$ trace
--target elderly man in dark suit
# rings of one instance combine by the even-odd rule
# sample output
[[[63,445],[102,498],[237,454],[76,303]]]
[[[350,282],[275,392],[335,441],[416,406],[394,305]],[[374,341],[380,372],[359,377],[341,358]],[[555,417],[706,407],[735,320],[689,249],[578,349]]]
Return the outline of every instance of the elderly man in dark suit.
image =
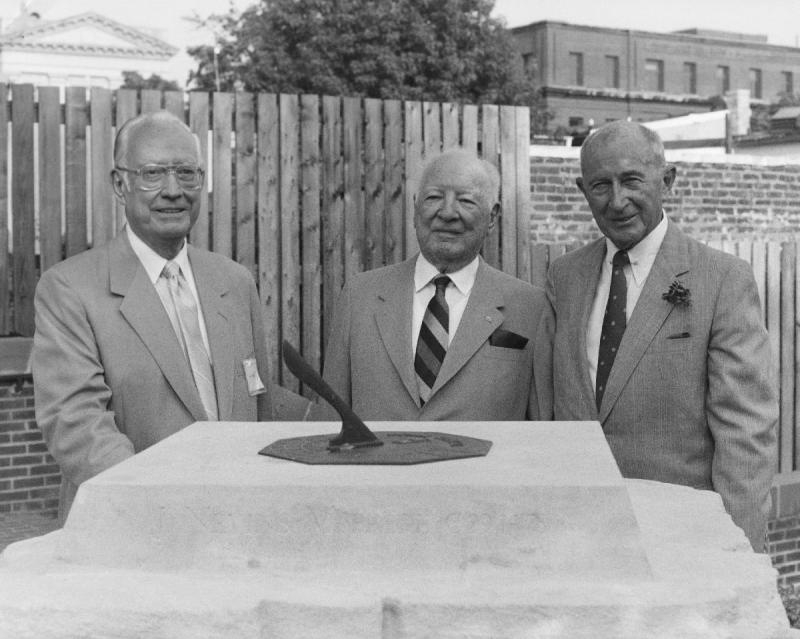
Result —
[[[745,261],[712,249],[686,236],[662,212],[662,199],[672,186],[677,172],[665,162],[663,147],[657,135],[637,123],[616,122],[603,126],[588,137],[581,150],[581,177],[576,180],[604,237],[555,261],[549,275],[549,290],[556,314],[554,359],[555,417],[559,420],[599,420],[622,474],[717,491],[735,523],[744,530],[754,549],[763,551],[771,481],[776,467],[777,394],[772,358],[751,268]]]
[[[36,327],[32,357],[36,416],[51,453],[62,469],[61,517],[65,516],[80,483],[198,420],[271,420],[272,410],[264,326],[254,281],[246,269],[225,257],[187,245],[186,237],[197,218],[204,174],[198,141],[185,124],[165,111],[130,119],[118,132],[111,175],[115,195],[124,203],[127,227],[107,244],[68,259],[43,273],[35,295]]]
[[[544,291],[488,266],[478,254],[486,236],[495,224],[499,210],[498,197],[499,177],[491,164],[464,150],[454,150],[433,158],[424,168],[415,204],[415,226],[421,253],[401,263],[360,274],[349,281],[337,304],[325,358],[324,377],[364,420],[503,420],[550,419],[552,410],[550,370],[551,345],[549,338],[552,314]]]

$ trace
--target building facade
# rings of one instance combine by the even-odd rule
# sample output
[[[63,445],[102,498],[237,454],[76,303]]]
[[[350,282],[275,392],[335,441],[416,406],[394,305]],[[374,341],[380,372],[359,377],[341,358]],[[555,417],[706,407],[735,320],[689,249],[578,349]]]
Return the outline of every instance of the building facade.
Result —
[[[123,71],[135,71],[146,77],[161,73],[165,64],[178,52],[177,48],[159,39],[99,14],[90,12],[57,20],[42,20],[35,14],[15,20],[0,35],[0,82],[21,83],[56,86],[97,86],[114,89],[123,84]]]
[[[666,33],[583,26],[558,22],[542,21],[511,29],[526,67],[531,71],[544,92],[548,110],[554,115],[550,129],[561,127],[575,133],[612,120],[628,118],[638,121],[646,121],[711,110],[722,103],[715,97],[746,88],[754,102],[774,102],[781,94],[794,94],[800,91],[800,48],[767,44],[767,37],[697,29]]]

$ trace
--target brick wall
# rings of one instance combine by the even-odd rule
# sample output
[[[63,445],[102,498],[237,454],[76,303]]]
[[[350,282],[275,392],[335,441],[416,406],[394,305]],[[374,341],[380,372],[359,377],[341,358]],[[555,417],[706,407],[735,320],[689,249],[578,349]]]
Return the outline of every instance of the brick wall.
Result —
[[[768,526],[768,548],[773,564],[779,572],[779,585],[800,584],[800,471],[794,471],[776,476],[772,490],[773,508]]]
[[[742,157],[735,162],[710,160],[695,162],[673,159],[668,150],[667,159],[677,166],[677,178],[672,192],[664,201],[665,210],[682,229],[698,239],[745,240],[778,240],[795,239],[800,231],[800,165],[759,165],[751,162],[764,162],[763,158]],[[544,155],[531,156],[531,240],[537,242],[586,242],[599,236],[585,200],[575,184],[579,171],[577,149],[550,147]]]
[[[20,389],[12,382],[0,383],[0,513],[22,510],[57,512],[60,477],[59,468],[48,453],[41,434],[35,423],[33,389],[31,382],[25,382]]]

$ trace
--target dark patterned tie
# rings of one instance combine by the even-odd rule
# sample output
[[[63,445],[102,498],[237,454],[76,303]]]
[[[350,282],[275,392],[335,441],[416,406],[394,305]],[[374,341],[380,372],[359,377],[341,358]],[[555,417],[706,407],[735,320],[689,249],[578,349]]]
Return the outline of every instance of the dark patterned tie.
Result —
[[[599,411],[611,368],[617,353],[626,325],[627,284],[624,272],[624,266],[630,263],[627,252],[621,250],[614,255],[612,263],[612,275],[608,299],[601,332],[596,379],[596,404]]]
[[[433,279],[436,290],[427,307],[421,327],[415,355],[414,365],[421,402],[423,406],[428,400],[445,356],[449,340],[449,310],[445,297],[445,291],[451,280],[446,276],[440,276]]]

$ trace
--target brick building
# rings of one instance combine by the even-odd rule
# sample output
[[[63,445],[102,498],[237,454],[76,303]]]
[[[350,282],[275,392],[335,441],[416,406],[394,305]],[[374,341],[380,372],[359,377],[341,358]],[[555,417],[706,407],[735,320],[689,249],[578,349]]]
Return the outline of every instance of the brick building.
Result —
[[[646,121],[711,110],[713,97],[741,89],[748,89],[754,102],[773,102],[780,94],[793,94],[800,91],[800,48],[768,44],[765,36],[696,29],[665,33],[584,26],[558,22],[542,21],[511,29],[526,67],[532,70],[539,86],[543,87],[548,110],[555,115],[550,128],[563,127],[570,131],[580,132],[590,125],[629,117],[637,121]]]

